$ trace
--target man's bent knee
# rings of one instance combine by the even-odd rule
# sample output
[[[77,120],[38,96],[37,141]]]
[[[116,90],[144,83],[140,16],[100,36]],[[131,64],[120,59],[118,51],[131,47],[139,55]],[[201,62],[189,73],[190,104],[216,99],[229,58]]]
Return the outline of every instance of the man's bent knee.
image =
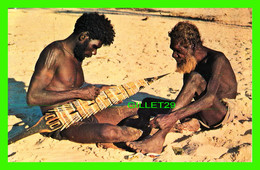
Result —
[[[115,126],[107,124],[105,124],[101,129],[99,133],[100,138],[104,141],[102,142],[112,142],[119,141],[122,136],[122,130],[120,126]]]
[[[189,76],[189,80],[202,81],[205,79],[197,72],[193,71],[192,71]]]

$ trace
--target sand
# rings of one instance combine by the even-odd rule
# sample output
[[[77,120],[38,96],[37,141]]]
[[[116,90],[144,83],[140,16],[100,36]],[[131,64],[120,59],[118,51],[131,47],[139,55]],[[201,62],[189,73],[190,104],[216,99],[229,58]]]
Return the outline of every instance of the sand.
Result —
[[[207,131],[175,133],[171,132],[167,135],[163,151],[159,157],[154,157],[138,154],[132,157],[136,153],[117,149],[96,147],[96,144],[80,144],[64,140],[60,141],[44,137],[39,134],[32,135],[8,146],[8,162],[15,162],[252,162],[252,9],[170,9],[165,9],[87,9],[9,9],[8,14],[8,100],[8,125],[9,137],[23,130],[23,126],[12,126],[21,121],[30,126],[37,122],[41,115],[39,108],[27,106],[25,97],[35,64],[42,49],[51,42],[65,38],[71,34],[76,20],[83,11],[97,11],[105,13],[115,27],[116,35],[114,43],[109,47],[102,47],[94,57],[84,60],[83,67],[86,82],[94,84],[121,84],[142,78],[160,75],[165,73],[172,72],[169,76],[159,80],[128,100],[139,101],[147,96],[175,99],[182,85],[182,75],[174,72],[176,64],[175,60],[171,58],[170,41],[168,33],[175,24],[180,21],[188,20],[197,25],[201,33],[204,45],[208,47],[224,53],[230,61],[238,80],[237,111],[234,121],[227,125],[218,129]],[[182,154],[174,154],[174,148],[183,148]]]

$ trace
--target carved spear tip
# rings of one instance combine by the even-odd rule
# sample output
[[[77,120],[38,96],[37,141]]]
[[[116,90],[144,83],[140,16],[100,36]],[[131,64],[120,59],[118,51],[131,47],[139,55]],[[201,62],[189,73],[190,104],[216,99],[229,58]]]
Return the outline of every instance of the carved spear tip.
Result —
[[[168,73],[161,75],[156,78],[159,79],[165,76],[170,74],[171,73]]]
[[[171,73],[166,73],[168,74],[164,74],[156,77],[146,78],[145,79],[148,83],[149,84],[154,82],[154,81],[159,79]]]

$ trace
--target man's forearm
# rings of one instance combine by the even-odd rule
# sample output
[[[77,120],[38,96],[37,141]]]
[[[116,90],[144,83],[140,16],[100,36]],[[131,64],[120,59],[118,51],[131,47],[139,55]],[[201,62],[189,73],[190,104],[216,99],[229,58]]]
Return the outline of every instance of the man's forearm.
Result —
[[[52,105],[69,100],[77,99],[80,98],[80,90],[78,89],[73,89],[75,90],[63,91],[55,91],[41,90],[43,91],[27,94],[27,103],[30,105],[47,106]]]
[[[214,99],[214,96],[212,95],[207,95],[205,96],[193,103],[183,107],[177,110],[172,110],[172,113],[180,119],[184,118],[188,116],[190,116],[203,110],[211,107],[213,103]]]

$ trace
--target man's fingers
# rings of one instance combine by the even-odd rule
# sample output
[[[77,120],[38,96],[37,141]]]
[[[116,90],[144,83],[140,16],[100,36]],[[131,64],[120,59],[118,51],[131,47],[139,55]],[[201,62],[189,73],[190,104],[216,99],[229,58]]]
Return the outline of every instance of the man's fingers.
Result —
[[[97,89],[97,91],[95,91],[95,95],[98,95],[100,93]]]

